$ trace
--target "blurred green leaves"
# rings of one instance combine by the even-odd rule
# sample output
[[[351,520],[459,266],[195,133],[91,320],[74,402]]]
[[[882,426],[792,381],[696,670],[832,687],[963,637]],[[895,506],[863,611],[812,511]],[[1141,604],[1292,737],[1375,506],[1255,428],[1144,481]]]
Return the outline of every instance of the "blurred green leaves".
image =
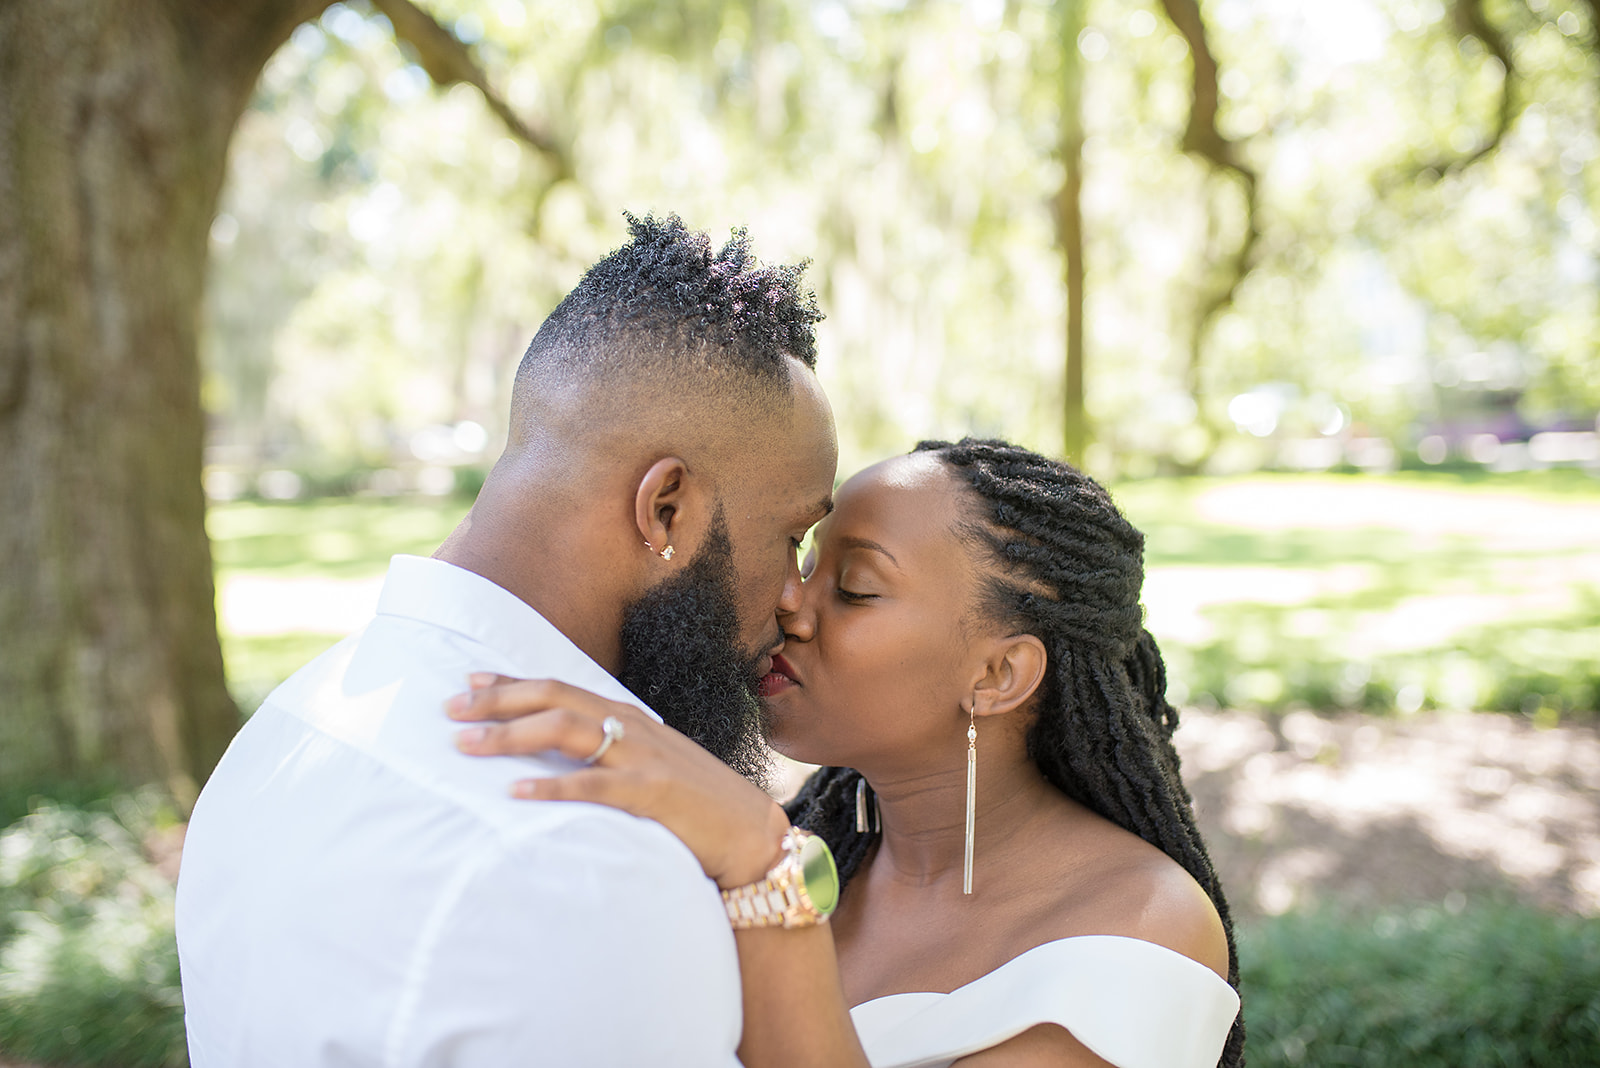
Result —
[[[40,802],[29,815],[0,833],[0,1047],[9,1057],[86,1068],[178,1068],[187,1064],[176,948],[173,939],[173,873],[160,873],[145,857],[142,840],[172,826],[175,817],[154,794],[127,796],[84,808]]]
[[[463,38],[513,108],[551,133],[570,163],[568,172],[510,137],[471,86],[436,92],[370,7],[352,0],[300,29],[269,66],[236,139],[223,213],[214,229],[207,390],[216,462],[251,469],[324,456],[370,465],[392,462],[419,427],[470,420],[499,431],[512,366],[536,325],[587,264],[622,237],[621,210],[677,212],[715,236],[747,223],[764,258],[809,259],[824,309],[822,375],[839,412],[846,468],[928,436],[999,432],[1053,451],[1060,443],[1063,294],[1049,200],[1058,186],[1060,42],[1044,0],[922,4],[592,0],[550,6],[506,0],[439,0],[428,8]],[[1268,382],[1345,413],[1331,455],[1349,459],[1349,441],[1375,435],[1407,449],[1428,423],[1518,402],[1529,421],[1592,420],[1600,395],[1596,350],[1594,179],[1600,127],[1589,10],[1565,0],[1483,6],[1514,61],[1514,120],[1492,153],[1454,169],[1494,132],[1503,80],[1500,62],[1437,0],[1356,0],[1337,9],[1218,0],[1202,8],[1221,72],[1219,125],[1261,177],[1258,264],[1208,335],[1197,400],[1185,383],[1186,337],[1209,273],[1238,241],[1237,193],[1179,150],[1188,111],[1189,50],[1156,3],[1086,0],[1077,49],[1084,70],[1089,406],[1099,441],[1092,468],[1134,474],[1206,461],[1213,444],[1200,425],[1226,428],[1209,462],[1223,469],[1303,462],[1319,430],[1286,424],[1261,439],[1230,429],[1228,400]],[[1487,351],[1507,373],[1474,378]]]
[[[1449,910],[1432,907],[1356,916],[1330,912],[1286,916],[1249,925],[1240,938],[1241,986],[1248,1032],[1249,1063],[1257,1068],[1303,1065],[1426,1068],[1575,1068],[1590,1064],[1600,1043],[1600,927],[1581,917],[1546,915],[1510,906],[1483,905]]]

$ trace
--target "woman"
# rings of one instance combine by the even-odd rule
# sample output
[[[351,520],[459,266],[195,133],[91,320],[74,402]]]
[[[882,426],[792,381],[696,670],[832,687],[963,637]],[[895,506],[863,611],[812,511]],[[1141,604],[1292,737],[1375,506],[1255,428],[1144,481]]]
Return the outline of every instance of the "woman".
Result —
[[[840,488],[835,512],[818,527],[799,612],[780,618],[787,642],[760,687],[770,745],[794,759],[823,765],[789,806],[787,816],[832,844],[844,890],[830,925],[741,929],[737,937],[745,986],[747,1064],[917,1066],[1115,1065],[1119,1067],[1241,1065],[1244,1032],[1236,994],[1237,962],[1224,896],[1196,828],[1170,739],[1178,715],[1166,702],[1164,665],[1141,620],[1142,535],[1121,516],[1101,486],[1073,468],[1000,441],[930,442],[860,473]],[[764,796],[681,737],[637,712],[567,688],[511,682],[479,690],[452,709],[459,718],[518,719],[462,744],[471,753],[530,752],[554,747],[576,758],[604,756],[587,771],[518,785],[521,796],[599,801],[660,820],[686,842],[725,891],[757,881],[773,864],[776,835],[787,823]]]

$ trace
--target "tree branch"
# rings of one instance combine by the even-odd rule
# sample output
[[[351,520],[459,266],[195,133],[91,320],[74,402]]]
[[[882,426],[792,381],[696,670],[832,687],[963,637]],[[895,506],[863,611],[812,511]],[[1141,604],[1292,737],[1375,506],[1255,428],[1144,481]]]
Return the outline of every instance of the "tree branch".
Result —
[[[1502,65],[1502,82],[1494,129],[1486,140],[1470,152],[1451,157],[1443,157],[1416,168],[1412,173],[1413,179],[1426,179],[1436,182],[1448,175],[1471,166],[1497,150],[1522,110],[1515,91],[1517,72],[1508,43],[1498,28],[1488,19],[1481,0],[1456,0],[1453,11],[1456,26],[1463,35],[1477,39]]]
[[[397,38],[415,49],[420,64],[435,84],[442,88],[458,83],[470,84],[479,90],[488,105],[514,135],[550,160],[560,175],[571,177],[573,170],[570,159],[563,146],[548,131],[521,118],[490,84],[487,75],[462,42],[431,15],[410,0],[371,0],[374,7],[388,17]]]
[[[1217,287],[1201,298],[1190,334],[1189,389],[1198,400],[1202,341],[1212,321],[1232,304],[1239,287],[1254,265],[1254,253],[1260,234],[1257,218],[1258,198],[1258,174],[1239,156],[1238,143],[1222,135],[1216,125],[1219,102],[1218,64],[1208,44],[1205,26],[1197,0],[1160,0],[1169,19],[1188,44],[1192,59],[1193,75],[1190,114],[1180,147],[1206,161],[1214,173],[1230,173],[1239,180],[1244,195],[1245,230],[1235,251],[1226,261],[1226,274]]]

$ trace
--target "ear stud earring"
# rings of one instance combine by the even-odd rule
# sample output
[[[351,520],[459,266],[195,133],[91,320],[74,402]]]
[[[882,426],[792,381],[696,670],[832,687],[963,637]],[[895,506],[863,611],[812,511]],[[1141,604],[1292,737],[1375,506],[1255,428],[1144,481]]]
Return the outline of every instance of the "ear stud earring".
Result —
[[[670,561],[675,554],[675,549],[670,543],[658,554],[665,560]],[[649,550],[655,552],[653,545],[647,539],[644,543]]]

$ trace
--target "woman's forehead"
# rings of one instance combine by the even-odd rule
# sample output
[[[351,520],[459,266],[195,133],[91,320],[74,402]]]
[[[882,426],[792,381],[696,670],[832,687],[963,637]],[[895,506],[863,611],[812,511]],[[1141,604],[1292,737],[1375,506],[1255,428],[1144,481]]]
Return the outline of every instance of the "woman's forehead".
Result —
[[[852,533],[861,534],[860,527],[870,527],[889,537],[911,541],[948,536],[958,504],[958,486],[941,460],[933,453],[916,453],[896,456],[866,468],[846,481],[836,494],[836,509],[827,526],[835,531],[850,527]]]

